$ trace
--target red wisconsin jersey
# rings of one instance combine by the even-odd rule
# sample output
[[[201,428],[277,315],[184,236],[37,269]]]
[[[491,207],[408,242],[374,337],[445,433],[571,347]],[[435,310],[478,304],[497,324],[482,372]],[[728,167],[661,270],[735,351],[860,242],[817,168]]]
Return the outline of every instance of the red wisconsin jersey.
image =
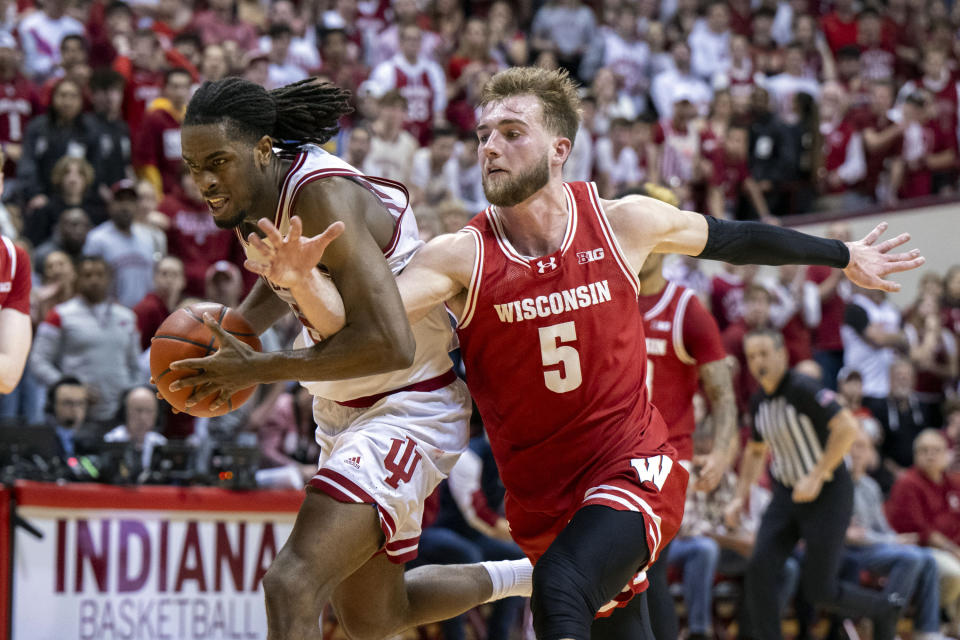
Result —
[[[26,253],[22,248],[18,247],[8,238],[0,235],[0,309],[12,309],[30,315],[31,269],[30,262]]]
[[[725,358],[726,354],[717,323],[691,290],[671,282],[658,294],[639,297],[639,307],[643,315],[647,354],[646,383],[653,403],[662,415],[668,427],[670,444],[676,449],[678,460],[691,460],[693,453],[692,435],[695,428],[693,398],[699,388],[699,366]]]
[[[470,389],[480,411],[509,497],[527,511],[549,516],[563,515],[583,499],[584,483],[626,455],[639,450],[647,455],[674,454],[667,444],[666,424],[649,400],[645,385],[645,347],[642,319],[637,302],[639,283],[619,250],[592,183],[564,184],[569,218],[561,248],[549,256],[524,259],[508,241],[495,206],[477,215],[463,231],[474,235],[477,257],[458,334]]]

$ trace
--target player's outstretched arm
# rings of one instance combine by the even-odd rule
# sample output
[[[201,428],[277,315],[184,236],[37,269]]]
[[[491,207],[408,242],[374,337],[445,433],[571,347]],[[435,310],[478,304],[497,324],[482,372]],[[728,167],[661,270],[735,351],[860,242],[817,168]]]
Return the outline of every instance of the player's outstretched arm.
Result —
[[[466,290],[469,285],[475,259],[475,245],[471,236],[465,232],[438,236],[423,246],[397,278],[397,283],[410,323],[418,321],[437,305],[447,303],[458,318],[462,318],[462,311]]]
[[[898,283],[885,279],[888,275],[917,268],[926,261],[916,249],[903,253],[890,253],[893,249],[909,241],[910,235],[905,233],[877,244],[877,240],[887,228],[887,223],[882,223],[861,240],[847,243],[817,237],[793,230],[759,222],[726,221],[684,210],[645,196],[628,196],[619,200],[603,202],[618,240],[632,266],[636,271],[649,253],[678,253],[737,264],[781,265],[786,264],[816,264],[840,268],[853,283],[866,288],[896,291],[901,287]]]

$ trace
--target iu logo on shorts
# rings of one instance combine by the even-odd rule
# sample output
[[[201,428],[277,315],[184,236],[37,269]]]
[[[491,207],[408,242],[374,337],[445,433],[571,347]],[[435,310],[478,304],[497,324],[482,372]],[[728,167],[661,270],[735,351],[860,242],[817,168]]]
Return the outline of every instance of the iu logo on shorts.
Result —
[[[548,271],[551,271],[557,268],[556,256],[551,256],[548,261],[538,260],[537,262],[538,272],[542,274]]]
[[[386,478],[386,483],[395,490],[401,482],[409,482],[421,458],[421,454],[416,449],[416,444],[409,436],[405,441],[396,438],[392,439],[392,446],[384,462],[385,469],[392,474]]]

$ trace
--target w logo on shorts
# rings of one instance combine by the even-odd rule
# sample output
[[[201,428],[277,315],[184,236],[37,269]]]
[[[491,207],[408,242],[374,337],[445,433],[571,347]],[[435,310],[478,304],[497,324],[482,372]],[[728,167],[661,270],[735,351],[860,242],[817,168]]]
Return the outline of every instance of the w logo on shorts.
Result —
[[[417,451],[415,441],[408,437],[405,441],[396,438],[392,439],[392,446],[384,461],[384,468],[392,474],[386,478],[386,483],[396,490],[401,482],[409,482],[421,458],[421,453]]]

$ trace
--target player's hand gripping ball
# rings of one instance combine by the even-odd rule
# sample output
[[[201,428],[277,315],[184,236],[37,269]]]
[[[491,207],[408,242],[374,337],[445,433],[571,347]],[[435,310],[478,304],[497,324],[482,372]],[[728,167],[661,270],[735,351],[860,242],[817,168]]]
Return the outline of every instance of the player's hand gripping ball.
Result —
[[[186,404],[196,387],[191,387],[170,391],[170,384],[177,380],[195,375],[197,371],[192,369],[174,370],[170,368],[171,363],[190,358],[202,358],[214,354],[220,346],[218,337],[204,324],[203,313],[209,314],[222,329],[257,351],[261,351],[261,342],[251,326],[238,312],[217,303],[197,303],[175,311],[161,324],[151,342],[150,363],[151,376],[161,396],[175,409],[197,417],[212,417],[222,415],[236,409],[249,399],[255,390],[256,385],[237,391],[224,403],[214,411],[209,407],[219,396],[214,392],[188,408]]]

